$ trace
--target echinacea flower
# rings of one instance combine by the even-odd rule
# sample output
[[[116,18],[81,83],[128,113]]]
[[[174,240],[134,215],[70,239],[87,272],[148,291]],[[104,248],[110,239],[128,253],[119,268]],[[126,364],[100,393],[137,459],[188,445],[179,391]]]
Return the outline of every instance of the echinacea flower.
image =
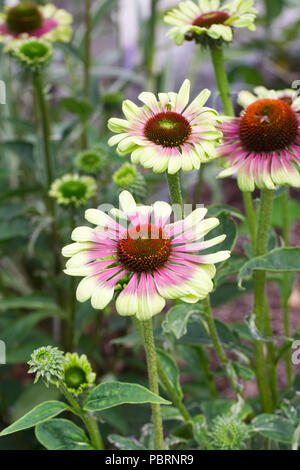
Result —
[[[51,383],[56,385],[63,379],[64,373],[63,364],[65,360],[63,352],[56,347],[47,346],[45,347],[41,347],[37,349],[31,354],[31,359],[27,362],[30,367],[27,373],[32,373],[36,374],[34,384],[41,378],[47,387]]]
[[[95,381],[96,375],[92,370],[91,365],[86,356],[87,355],[82,355],[79,357],[77,353],[66,353],[65,357],[64,370],[64,382],[69,392],[76,396],[82,394],[85,390],[89,388],[93,385]]]
[[[181,45],[186,40],[193,40],[205,46],[212,44],[216,41],[221,41],[230,42],[233,38],[233,28],[247,28],[252,31],[256,30],[254,23],[257,14],[257,10],[253,8],[253,0],[235,0],[220,7],[220,0],[198,0],[198,5],[193,1],[190,0],[179,3],[177,8],[168,11],[164,18],[165,22],[174,26],[168,33],[168,36],[175,40],[176,45]]]
[[[248,91],[241,91],[238,96],[238,102],[243,108],[247,108],[251,104],[259,99],[272,99],[274,100],[279,99],[284,101],[290,105],[296,113],[300,112],[300,99],[298,90],[292,89],[274,90],[272,89],[270,90],[262,86],[257,86],[259,87],[254,88],[254,94]]]
[[[260,99],[246,92],[242,92],[239,97],[239,102],[247,106],[240,117],[231,119],[220,126],[223,133],[223,142],[218,149],[218,154],[222,159],[225,170],[220,173],[219,179],[237,174],[238,184],[242,191],[252,191],[257,187],[261,189],[275,189],[276,185],[288,185],[294,187],[300,187],[300,130],[299,103],[297,99],[291,101],[276,97],[275,91],[270,97]]]
[[[71,38],[72,32],[71,26],[72,21],[72,17],[69,13],[62,9],[58,9],[52,4],[47,4],[43,6],[39,6],[32,2],[24,1],[13,7],[7,8],[0,14],[0,42],[6,42],[6,51],[14,47],[19,39],[25,39],[30,37],[41,38],[50,42],[58,41],[65,42],[69,42]]]
[[[119,190],[128,190],[132,195],[137,197],[142,198],[146,196],[146,183],[145,179],[142,174],[140,174],[136,166],[126,162],[113,174],[113,180],[115,184]]]
[[[13,49],[13,54],[18,61],[22,64],[27,66],[34,70],[47,66],[51,60],[53,56],[53,49],[52,44],[47,42],[42,39],[34,38],[30,38],[28,39],[19,41],[18,46]]]
[[[157,202],[152,206],[137,206],[131,194],[124,190],[119,197],[121,210],[112,209],[109,215],[97,209],[86,210],[85,218],[97,228],[77,227],[72,234],[73,243],[63,248],[63,255],[70,258],[66,265],[65,273],[72,276],[84,276],[78,286],[76,294],[78,301],[84,302],[91,298],[92,307],[96,309],[104,309],[113,298],[114,293],[118,294],[116,301],[116,309],[119,314],[125,316],[135,315],[139,320],[146,320],[161,312],[169,299],[180,299],[185,302],[194,303],[206,297],[213,288],[212,279],[217,271],[214,264],[226,260],[231,254],[227,251],[221,251],[210,254],[200,252],[223,241],[225,234],[204,242],[203,237],[220,223],[216,217],[203,220],[207,212],[205,208],[197,208],[185,219],[166,225],[172,211],[170,205],[164,202]],[[119,287],[126,278],[126,287],[120,292]],[[127,226],[121,225],[114,217],[126,222]]]
[[[49,191],[49,195],[57,200],[58,204],[67,205],[72,205],[76,207],[86,204],[88,200],[92,198],[96,193],[97,186],[94,178],[89,176],[80,176],[76,174],[67,174],[62,177],[57,179],[53,182]]]
[[[78,154],[75,159],[74,162],[75,165],[78,169],[87,173],[95,174],[99,172],[103,166],[103,157],[100,151],[92,149],[88,150],[86,150]]]
[[[189,106],[190,80],[185,80],[178,93],[159,93],[159,102],[153,93],[144,92],[139,95],[139,99],[143,102],[145,106],[139,107],[129,100],[124,101],[123,110],[126,120],[113,118],[109,120],[108,126],[111,131],[121,134],[112,137],[108,143],[112,146],[118,144],[117,150],[120,155],[131,154],[132,163],[142,165],[146,168],[152,168],[154,172],[160,173],[166,171],[171,174],[177,173],[180,169],[187,171],[200,168],[201,162],[206,162],[217,156],[215,147],[218,140],[222,135],[215,127],[218,114],[214,109],[203,107],[210,95],[210,91],[206,89],[201,92]]]

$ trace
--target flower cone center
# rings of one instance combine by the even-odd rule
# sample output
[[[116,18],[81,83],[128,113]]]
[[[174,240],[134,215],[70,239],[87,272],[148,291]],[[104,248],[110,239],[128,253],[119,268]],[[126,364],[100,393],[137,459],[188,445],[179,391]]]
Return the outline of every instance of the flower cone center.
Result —
[[[34,3],[28,2],[22,2],[16,6],[9,9],[7,14],[6,23],[8,30],[14,34],[31,33],[42,27],[43,23],[43,18],[41,13],[38,7]]]
[[[125,235],[119,242],[118,251],[119,260],[125,268],[131,271],[139,273],[145,273],[155,271],[164,265],[169,258],[171,250],[170,240],[162,229],[152,224],[148,224],[130,228]]]
[[[75,198],[79,199],[85,196],[85,195],[87,191],[87,186],[83,183],[80,181],[69,181],[64,183],[60,186],[60,190],[63,196],[67,198],[75,197]]]
[[[82,384],[86,383],[86,377],[85,373],[81,368],[73,366],[75,367],[73,367],[68,368],[65,372],[65,382],[68,387],[76,389],[79,388]]]
[[[145,136],[151,141],[158,145],[165,147],[178,147],[186,142],[191,134],[191,126],[185,117],[180,114],[175,112],[168,111],[156,114],[155,116],[149,119],[145,126],[144,131]]]
[[[213,11],[206,13],[202,14],[195,19],[193,23],[193,25],[205,28],[208,28],[213,25],[218,24],[224,24],[226,20],[228,20],[230,17],[226,12],[222,11]]]
[[[296,114],[287,102],[280,100],[263,99],[255,102],[248,107],[241,119],[240,128],[240,136],[243,143],[246,148],[253,151],[260,151],[265,152],[278,150],[286,148],[293,143],[297,135],[298,129],[298,122]]]

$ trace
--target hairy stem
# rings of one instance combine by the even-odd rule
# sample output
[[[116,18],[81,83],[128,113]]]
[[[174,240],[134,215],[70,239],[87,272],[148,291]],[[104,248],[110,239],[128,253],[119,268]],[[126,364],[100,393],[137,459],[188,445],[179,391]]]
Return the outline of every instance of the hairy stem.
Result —
[[[290,283],[290,274],[287,272],[283,274],[282,284],[283,294],[282,302],[283,308],[283,312],[284,332],[285,336],[290,337],[291,332],[290,325],[289,299]],[[290,228],[289,219],[289,208],[288,204],[289,196],[289,189],[286,189],[282,196],[282,213],[283,235],[283,239],[285,247],[289,247],[289,226]],[[290,358],[290,353],[291,349],[289,348],[287,352],[285,357],[286,367],[287,383],[289,388],[291,387],[293,378],[292,373],[292,364]]]
[[[152,323],[152,319],[140,322],[142,328],[144,344],[146,353],[148,373],[149,385],[150,389],[154,394],[159,395],[158,371],[157,366],[157,359],[154,340]],[[156,450],[163,450],[164,446],[163,437],[163,426],[162,422],[160,404],[152,404],[152,413],[154,428]]]
[[[166,173],[170,196],[171,201],[172,205],[178,205],[181,212],[182,218],[184,215],[183,199],[182,194],[180,180],[180,174],[178,171],[176,174],[172,175],[168,173]]]
[[[267,253],[268,233],[271,221],[273,197],[273,191],[269,190],[261,190],[261,203],[258,224],[256,250],[256,256],[262,256]],[[272,404],[266,371],[264,350],[264,346],[262,342],[256,340],[254,344],[255,349],[256,371],[260,398],[263,412],[272,412]],[[256,325],[258,332],[262,335],[264,334],[264,330],[266,310],[265,305],[266,271],[255,271],[254,276],[254,313],[256,317]]]

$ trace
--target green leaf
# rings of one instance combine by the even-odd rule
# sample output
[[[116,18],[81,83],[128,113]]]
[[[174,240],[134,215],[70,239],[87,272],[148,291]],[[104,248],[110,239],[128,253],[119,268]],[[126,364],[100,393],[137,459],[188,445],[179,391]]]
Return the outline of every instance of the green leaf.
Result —
[[[49,401],[41,404],[37,406],[30,411],[17,421],[5,429],[0,433],[0,436],[3,436],[27,429],[33,427],[50,419],[56,416],[69,408],[67,404],[59,401]]]
[[[141,444],[135,439],[131,438],[127,438],[117,435],[113,434],[108,436],[108,439],[110,443],[111,443],[117,448],[121,450],[146,450],[148,449]]]
[[[300,271],[300,247],[293,247],[291,248],[278,248],[266,254],[266,255],[257,257],[250,260],[244,264],[239,273],[238,280],[238,284],[242,289],[242,284],[244,279],[249,278],[255,270],[260,270],[274,272],[287,272]]]
[[[35,432],[37,440],[48,450],[94,450],[94,449],[83,430],[70,421],[63,419],[53,419],[50,421],[37,425]]]
[[[66,97],[61,100],[61,104],[70,112],[73,114],[80,116],[81,118],[85,118],[87,117],[91,114],[92,110],[92,106],[90,102],[88,100],[84,99],[78,99],[71,97]]]
[[[255,321],[255,314],[251,314],[253,315],[250,315],[245,318],[245,322],[248,327],[251,337],[257,341],[268,342],[273,342],[282,341],[289,342],[289,343],[293,342],[293,339],[288,337],[283,336],[279,337],[269,336],[270,337],[262,336],[257,329]]]
[[[169,310],[162,324],[162,326],[164,333],[172,333],[178,339],[185,335],[187,331],[187,325],[190,318],[194,313],[199,313],[199,309],[197,307],[186,304],[181,304],[173,307]]]
[[[52,315],[46,312],[38,312],[36,313],[30,314],[17,319],[16,321],[10,322],[7,328],[3,329],[1,333],[1,340],[5,342],[7,348],[13,346],[14,343],[23,341],[26,337],[38,323]]]
[[[240,364],[237,362],[233,362],[232,364],[235,371],[238,377],[242,378],[245,381],[250,381],[254,379],[255,378],[255,374],[253,370]]]
[[[255,418],[252,422],[252,427],[253,431],[257,432],[267,438],[283,443],[288,444],[292,444],[295,430],[294,427],[289,420],[280,416],[272,414],[261,414]]]
[[[207,216],[210,217],[218,217],[220,214],[225,212],[232,216],[237,218],[242,221],[245,220],[245,216],[239,210],[234,207],[228,205],[222,204],[216,204],[209,206]]]
[[[170,404],[170,402],[156,395],[141,385],[119,382],[106,382],[99,385],[92,390],[87,397],[84,404],[84,409],[90,411],[99,411],[124,404],[140,404],[149,403]]]
[[[164,351],[160,349],[156,349],[159,365],[170,383],[176,391],[179,397],[182,398],[183,394],[180,384],[180,377],[178,368],[176,363],[172,357]]]
[[[16,309],[41,310],[57,311],[58,307],[53,300],[49,297],[38,295],[32,294],[34,295],[19,296],[6,299],[0,299],[0,310],[7,311],[5,310]]]
[[[208,238],[213,238],[221,235],[226,234],[225,240],[217,246],[219,251],[226,250],[232,251],[235,245],[237,238],[237,227],[235,223],[231,218],[230,214],[226,212],[221,212],[218,217],[220,224],[214,229],[210,233]],[[216,252],[216,247],[214,246],[204,251],[203,250],[203,254],[208,254]]]

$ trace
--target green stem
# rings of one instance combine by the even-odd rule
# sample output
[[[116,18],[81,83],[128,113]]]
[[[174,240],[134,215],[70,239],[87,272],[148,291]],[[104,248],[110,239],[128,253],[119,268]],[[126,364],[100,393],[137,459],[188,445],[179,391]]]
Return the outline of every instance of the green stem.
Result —
[[[215,74],[218,87],[223,108],[226,115],[230,116],[234,116],[234,110],[231,99],[228,79],[227,74],[225,69],[224,56],[222,47],[212,46],[210,49],[212,61],[214,66]]]
[[[154,340],[152,323],[152,319],[140,322],[142,329],[147,361],[149,384],[150,389],[154,394],[159,395],[158,371],[157,368],[157,359]],[[161,415],[160,404],[152,404],[152,412],[154,428],[156,450],[164,450],[163,433],[163,427]]]
[[[91,69],[91,35],[92,31],[91,8],[91,0],[85,0],[85,28],[84,59],[84,95],[87,101],[90,101]],[[85,117],[82,121],[83,130],[82,133],[82,147],[84,151],[88,146],[88,119]]]
[[[273,409],[276,409],[277,405],[278,396],[277,391],[277,373],[276,354],[275,345],[271,342],[267,342],[267,346],[266,344],[268,354],[267,361],[269,374],[270,388],[272,397]],[[264,312],[265,326],[265,331],[267,336],[272,337],[273,335],[272,327],[267,300],[265,296],[265,308]]]
[[[65,322],[65,330],[64,334],[65,340],[65,351],[69,352],[73,352],[74,346],[75,319],[76,309],[76,283],[75,278],[71,277],[70,281],[69,306],[69,313],[68,317]],[[73,206],[70,209],[70,228],[72,233],[75,228],[76,223],[75,220],[75,210]]]
[[[47,178],[47,188],[45,196],[45,202],[51,218],[51,232],[52,246],[55,259],[55,273],[59,274],[61,271],[60,265],[59,244],[57,233],[56,220],[56,208],[53,199],[48,194],[49,189],[53,180],[52,158],[51,151],[51,127],[48,109],[44,93],[43,79],[39,71],[33,72],[33,83],[35,90],[39,109],[42,128],[44,154]]]
[[[253,256],[256,252],[256,216],[255,211],[253,205],[252,195],[251,192],[243,192],[243,197],[245,210],[247,219],[248,227],[249,227],[251,240],[252,250]]]
[[[290,289],[290,274],[286,271],[283,275],[282,283],[283,291],[283,297],[282,301],[283,307],[284,333],[286,337],[290,337],[291,332],[290,325],[289,299]],[[289,197],[289,189],[286,189],[282,196],[282,212],[283,234],[283,238],[285,247],[289,247],[289,226],[290,228],[289,219],[289,207],[288,203]],[[291,387],[293,378],[292,373],[292,364],[290,358],[290,348],[289,348],[285,357],[286,367],[286,371],[288,387]]]
[[[33,73],[33,81],[39,106],[41,121],[42,125],[43,139],[44,154],[45,158],[48,188],[49,189],[53,180],[52,159],[51,153],[50,138],[51,134],[50,121],[47,104],[45,99],[43,82],[41,74],[37,71],[38,72]]]
[[[179,396],[177,392],[169,380],[167,376],[162,368],[158,362],[157,364],[159,376],[161,380],[161,381],[167,390],[175,405],[181,414],[186,423],[188,423],[192,421],[192,417],[191,416],[185,407],[180,396]]]
[[[149,21],[149,26],[148,39],[146,49],[146,69],[148,81],[148,89],[154,91],[154,85],[153,68],[156,48],[155,45],[156,35],[157,13],[157,8],[159,0],[151,0],[151,11]]]
[[[267,253],[268,233],[271,221],[273,197],[273,191],[269,190],[261,190],[261,201],[257,233],[256,256],[262,256]],[[272,412],[272,404],[266,371],[264,349],[264,344],[260,341],[255,341],[254,346],[255,350],[256,368],[256,372],[260,397],[263,412]],[[254,276],[254,313],[256,317],[256,326],[260,335],[264,335],[265,315],[266,313],[265,304],[266,271],[255,271]]]
[[[85,425],[89,433],[91,441],[94,446],[96,450],[103,450],[104,448],[103,443],[97,422],[89,413],[84,411],[81,407],[77,401],[69,391],[65,384],[61,383],[60,385],[60,389],[63,394],[72,407],[72,411],[81,418]]]
[[[180,180],[180,174],[178,171],[176,174],[172,175],[166,172],[167,176],[167,181],[168,183],[171,202],[173,205],[177,205],[180,206],[182,216],[184,215],[184,211],[182,194]]]
[[[97,422],[88,412],[85,412],[82,417],[82,419],[87,429],[92,443],[96,450],[104,450],[104,446]]]
[[[231,374],[228,374],[228,367],[231,363],[227,357],[218,334],[213,316],[211,307],[210,302],[210,298],[208,295],[203,301],[203,305],[205,318],[207,323],[208,331],[214,347],[221,363],[224,367],[229,381],[232,387],[236,394],[242,396],[239,385],[233,378]]]

